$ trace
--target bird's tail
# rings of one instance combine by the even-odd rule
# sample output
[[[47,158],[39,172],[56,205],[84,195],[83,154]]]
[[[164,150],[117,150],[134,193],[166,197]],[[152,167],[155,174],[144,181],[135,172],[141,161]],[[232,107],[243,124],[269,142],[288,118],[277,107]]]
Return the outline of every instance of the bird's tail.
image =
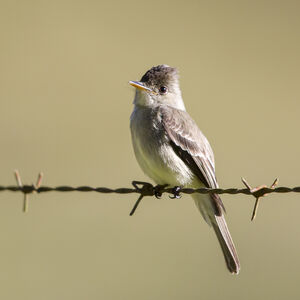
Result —
[[[211,201],[208,197],[209,195],[205,196],[197,194],[193,196],[195,201],[196,205],[199,209],[207,223],[211,225],[215,232],[221,247],[225,260],[228,269],[231,273],[238,274],[240,270],[240,265],[237,253],[232,239],[225,220],[223,213],[220,215],[216,215],[211,205]]]
[[[224,257],[228,268],[231,273],[238,274],[240,270],[240,265],[236,250],[232,239],[225,220],[224,215],[220,215],[222,216],[215,216],[215,220],[212,220],[212,225],[217,237],[223,252]]]

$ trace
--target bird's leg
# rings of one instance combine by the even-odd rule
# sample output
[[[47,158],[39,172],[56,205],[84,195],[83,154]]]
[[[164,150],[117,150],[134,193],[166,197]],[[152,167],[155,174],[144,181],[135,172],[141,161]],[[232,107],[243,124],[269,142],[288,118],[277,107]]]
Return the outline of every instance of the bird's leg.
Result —
[[[172,199],[177,199],[181,198],[180,191],[181,193],[182,187],[178,186],[175,186],[172,190],[172,194],[174,195],[170,196],[168,196]]]
[[[157,199],[160,199],[161,198],[163,189],[167,187],[168,185],[169,184],[165,184],[163,185],[156,185],[154,188],[154,194]]]

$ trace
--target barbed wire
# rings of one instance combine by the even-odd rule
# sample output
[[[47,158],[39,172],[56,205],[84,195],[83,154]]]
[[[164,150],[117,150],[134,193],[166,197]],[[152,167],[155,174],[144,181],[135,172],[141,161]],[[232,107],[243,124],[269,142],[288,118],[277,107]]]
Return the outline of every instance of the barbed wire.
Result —
[[[242,181],[246,188],[229,188],[225,189],[219,188],[196,188],[198,189],[191,188],[169,187],[167,185],[161,186],[155,186],[148,182],[138,181],[132,181],[133,188],[118,188],[114,189],[105,187],[77,186],[79,187],[67,186],[65,185],[52,187],[48,186],[40,186],[43,178],[43,173],[39,173],[36,184],[28,185],[23,185],[19,172],[16,169],[15,174],[17,185],[6,186],[0,185],[0,192],[6,191],[15,192],[22,192],[24,195],[23,208],[23,212],[28,212],[28,195],[33,193],[58,192],[95,192],[109,194],[109,193],[124,194],[133,194],[131,193],[139,194],[139,197],[129,215],[133,215],[143,197],[148,196],[154,196],[159,199],[164,194],[171,194],[170,198],[180,198],[182,194],[192,194],[196,193],[203,194],[229,194],[234,195],[238,194],[251,195],[256,199],[251,219],[253,221],[256,215],[260,198],[272,193],[289,193],[293,192],[300,193],[300,186],[291,188],[289,187],[277,187],[278,183],[278,179],[276,179],[270,187],[263,185],[253,188],[252,188],[243,177]]]

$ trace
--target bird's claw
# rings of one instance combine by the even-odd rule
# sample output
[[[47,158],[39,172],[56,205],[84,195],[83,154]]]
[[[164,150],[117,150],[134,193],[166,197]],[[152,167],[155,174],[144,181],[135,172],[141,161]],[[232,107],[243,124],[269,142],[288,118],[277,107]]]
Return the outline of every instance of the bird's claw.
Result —
[[[175,186],[172,190],[172,194],[174,195],[168,197],[172,199],[177,199],[181,198],[181,194],[180,193],[182,189],[180,186]]]
[[[162,195],[162,190],[167,186],[169,185],[166,184],[164,185],[158,185],[154,187],[154,195],[157,199],[161,199]]]

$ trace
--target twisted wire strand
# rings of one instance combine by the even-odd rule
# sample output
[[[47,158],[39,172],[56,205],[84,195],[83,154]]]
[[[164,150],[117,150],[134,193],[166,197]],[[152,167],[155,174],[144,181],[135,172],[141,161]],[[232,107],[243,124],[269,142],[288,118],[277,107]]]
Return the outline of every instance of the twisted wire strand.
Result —
[[[131,194],[133,193],[140,194],[130,213],[132,217],[144,196],[154,196],[159,199],[165,192],[174,195],[169,198],[180,198],[180,194],[194,194],[192,193],[207,194],[211,193],[218,194],[229,194],[233,195],[238,194],[253,195],[256,199],[251,219],[254,220],[256,215],[259,203],[259,199],[264,196],[271,193],[281,193],[300,192],[300,186],[291,188],[289,187],[277,187],[278,179],[276,179],[270,187],[263,185],[258,187],[252,188],[244,178],[241,178],[243,183],[247,188],[229,188],[225,189],[219,188],[197,188],[199,189],[162,186],[153,186],[151,183],[138,181],[132,181],[132,186],[135,188],[118,188],[114,189],[105,187],[80,186],[76,187],[68,186],[58,186],[54,187],[46,186],[41,186],[43,175],[43,173],[39,173],[36,184],[28,185],[23,185],[19,172],[15,169],[15,178],[18,185],[10,186],[6,186],[0,185],[0,191],[22,192],[24,196],[23,205],[23,212],[28,212],[28,195],[34,193],[42,193],[54,191],[57,192],[95,192],[109,194],[107,193],[124,194]]]
[[[17,192],[21,192],[27,194],[33,193],[35,192],[39,193],[52,192],[52,191],[59,192],[72,192],[76,191],[81,192],[95,192],[109,194],[107,193],[126,194],[130,194],[135,193],[140,194],[144,196],[155,196],[155,187],[150,183],[145,182],[141,188],[118,188],[114,189],[105,187],[77,186],[79,187],[67,186],[58,186],[54,187],[46,186],[35,187],[34,185],[23,185],[22,187],[16,186],[4,186],[0,185],[0,192],[6,191]],[[191,194],[195,193],[206,194],[212,193],[219,194],[230,194],[234,195],[237,194],[254,195],[258,192],[253,192],[246,188],[229,188],[225,189],[219,188],[215,189],[209,188],[201,188],[197,189],[189,188],[182,188],[179,193],[187,194]],[[292,193],[290,192],[300,193],[300,186],[296,187],[279,187],[271,188],[265,187],[260,189],[259,191],[260,197],[266,194],[277,193]],[[164,188],[160,190],[161,194],[167,193],[172,195],[174,192],[174,188]]]

